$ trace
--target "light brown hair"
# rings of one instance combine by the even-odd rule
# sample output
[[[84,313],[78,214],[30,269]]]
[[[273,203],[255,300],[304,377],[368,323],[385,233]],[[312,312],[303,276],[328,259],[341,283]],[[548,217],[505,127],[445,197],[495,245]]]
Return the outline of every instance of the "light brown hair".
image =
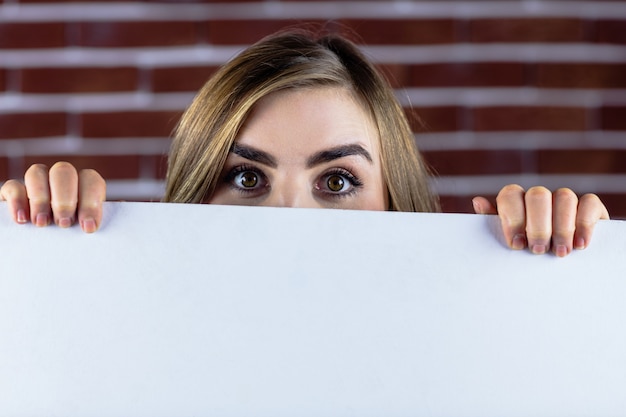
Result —
[[[412,132],[403,110],[386,81],[353,43],[337,35],[314,36],[310,31],[291,30],[270,36],[251,46],[225,65],[204,85],[182,117],[175,131],[169,161],[164,202],[200,203],[209,199],[216,188],[225,162],[241,127],[256,103],[268,94],[286,89],[336,86],[350,90],[371,115],[379,131],[383,176],[388,189],[390,210],[434,212],[439,210],[438,200],[431,191],[428,183],[429,173],[416,147]]]

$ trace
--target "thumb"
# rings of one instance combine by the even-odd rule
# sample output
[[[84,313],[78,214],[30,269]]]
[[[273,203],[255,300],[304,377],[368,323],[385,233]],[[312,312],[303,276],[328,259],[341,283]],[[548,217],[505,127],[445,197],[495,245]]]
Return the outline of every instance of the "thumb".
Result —
[[[497,214],[497,208],[484,197],[477,196],[472,199],[473,208],[476,214]]]

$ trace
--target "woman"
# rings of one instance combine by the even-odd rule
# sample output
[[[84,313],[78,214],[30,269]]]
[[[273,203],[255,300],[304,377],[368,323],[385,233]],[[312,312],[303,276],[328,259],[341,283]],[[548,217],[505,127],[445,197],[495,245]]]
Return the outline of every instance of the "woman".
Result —
[[[408,211],[439,211],[438,201],[428,187],[428,171],[416,147],[406,116],[387,83],[351,42],[337,36],[316,37],[303,31],[290,31],[271,36],[250,47],[222,68],[200,91],[181,119],[175,132],[167,171],[165,202],[232,204]],[[573,248],[582,249],[589,243],[595,223],[600,219],[608,219],[607,210],[595,194],[584,195],[580,200],[570,189],[559,189],[554,194],[541,186],[524,191],[520,186],[510,185],[502,189],[497,198],[497,209],[481,196],[473,200],[476,213],[499,214],[509,247],[516,249],[529,248],[538,255],[551,249],[559,256],[566,256]],[[59,163],[50,168],[36,164],[26,172],[24,184],[9,180],[0,190],[0,199],[5,199],[14,218],[19,224],[29,221],[44,227],[52,220],[61,227],[69,227],[77,218],[85,232],[94,232],[100,224],[105,193],[105,181],[93,170],[77,171],[68,163]]]

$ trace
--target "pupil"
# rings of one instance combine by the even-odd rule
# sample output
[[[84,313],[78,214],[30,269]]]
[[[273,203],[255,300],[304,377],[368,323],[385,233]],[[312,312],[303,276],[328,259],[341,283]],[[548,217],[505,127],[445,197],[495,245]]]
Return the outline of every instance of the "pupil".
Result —
[[[344,180],[339,176],[335,175],[330,177],[329,178],[327,182],[328,188],[332,191],[333,191],[337,192],[342,190],[344,186]]]
[[[256,186],[258,179],[256,174],[252,172],[246,172],[242,175],[241,179],[241,183],[244,187],[249,188]]]

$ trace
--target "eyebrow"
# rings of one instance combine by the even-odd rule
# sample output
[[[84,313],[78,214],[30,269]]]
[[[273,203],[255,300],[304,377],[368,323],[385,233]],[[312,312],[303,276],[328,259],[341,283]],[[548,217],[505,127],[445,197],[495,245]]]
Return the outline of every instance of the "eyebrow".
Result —
[[[267,153],[251,147],[235,144],[233,144],[231,151],[232,152],[246,159],[260,163],[274,168],[278,165],[274,157]]]
[[[350,144],[346,145],[341,145],[336,147],[321,151],[308,158],[306,165],[308,169],[316,165],[329,162],[343,157],[356,155],[364,158],[371,163],[373,163],[373,159],[368,151],[360,145],[356,144]]]
[[[349,144],[347,145],[342,145],[321,151],[316,153],[307,159],[306,167],[311,168],[315,166],[348,156],[360,156],[366,159],[368,162],[373,163],[373,160],[369,152],[362,146],[358,144]],[[235,143],[232,147],[231,152],[246,159],[257,162],[275,168],[278,166],[276,159],[269,154],[256,148]]]

